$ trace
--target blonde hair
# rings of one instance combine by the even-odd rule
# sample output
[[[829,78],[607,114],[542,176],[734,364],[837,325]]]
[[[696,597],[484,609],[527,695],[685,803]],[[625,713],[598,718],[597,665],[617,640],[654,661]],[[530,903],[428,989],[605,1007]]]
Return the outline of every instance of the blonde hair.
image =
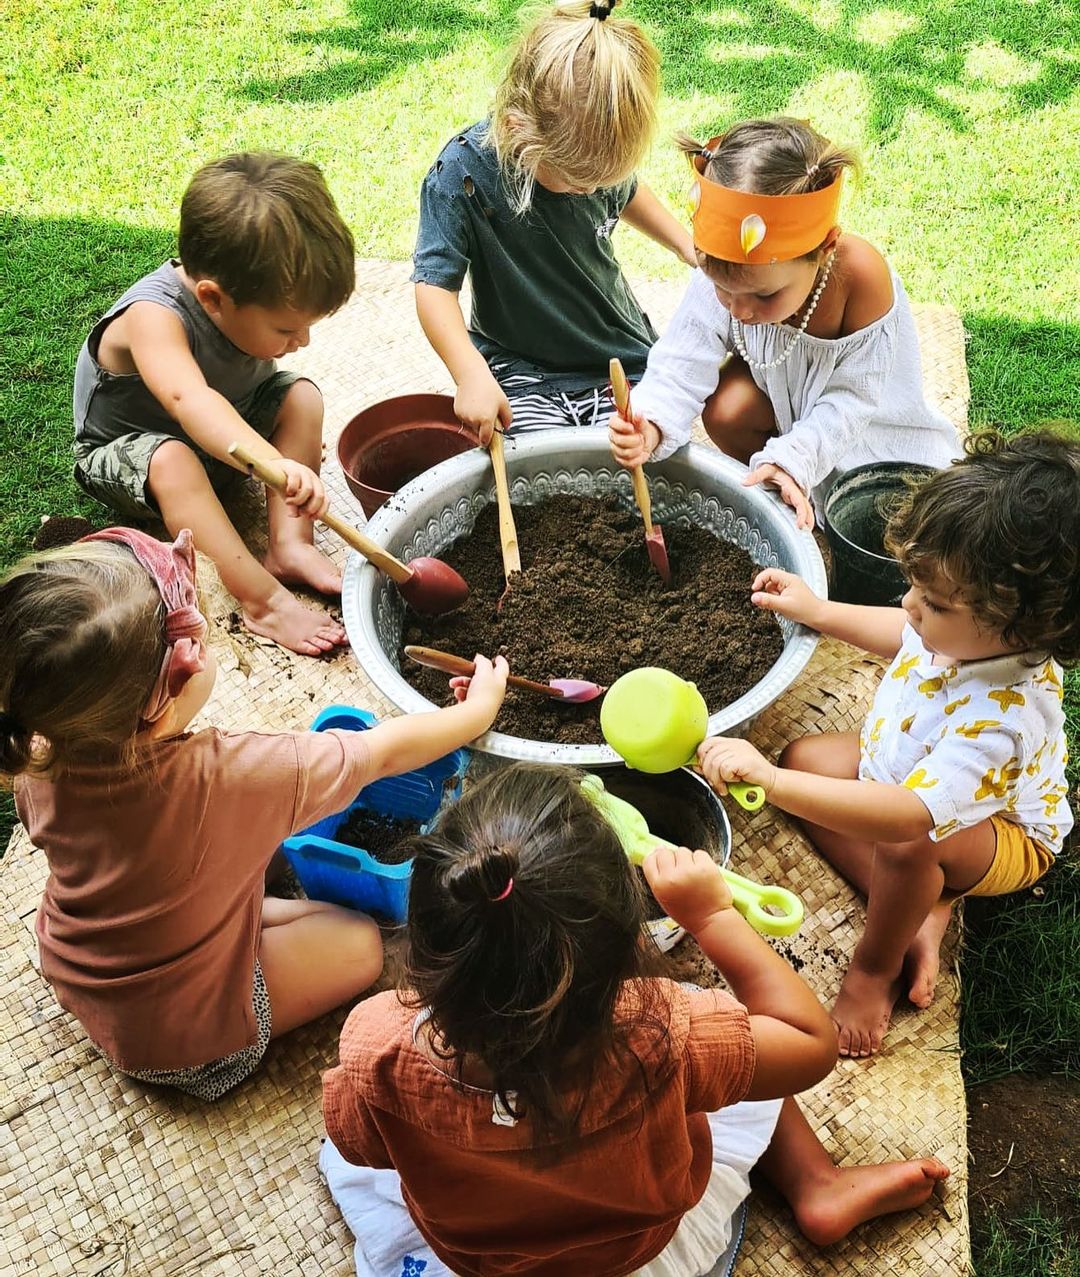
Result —
[[[337,311],[351,295],[355,279],[354,241],[339,213],[319,167],[292,156],[265,152],[247,152],[230,155],[205,165],[193,176],[181,203],[178,252],[183,268],[192,279],[210,278],[217,283],[236,305],[289,306],[321,316]]]
[[[165,655],[163,601],[150,575],[123,545],[92,541],[35,553],[16,564],[0,581],[0,775],[57,770],[76,757],[116,757],[129,764],[134,763],[136,733]]]
[[[619,0],[602,0],[598,3],[574,2],[560,4],[533,24],[521,37],[496,96],[490,135],[500,163],[513,182],[513,204],[522,213],[531,205],[538,170],[542,167],[572,187],[590,191],[627,181],[642,160],[654,132],[660,83],[658,50],[635,22],[609,15]]]

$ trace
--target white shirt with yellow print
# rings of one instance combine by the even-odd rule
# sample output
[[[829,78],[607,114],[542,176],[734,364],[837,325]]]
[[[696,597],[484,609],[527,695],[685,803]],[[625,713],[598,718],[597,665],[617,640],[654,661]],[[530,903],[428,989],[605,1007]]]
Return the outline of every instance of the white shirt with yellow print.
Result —
[[[860,736],[860,778],[908,786],[923,800],[935,824],[929,836],[937,841],[996,814],[1012,820],[1055,855],[1073,824],[1065,775],[1067,761],[1061,667],[1054,660],[1027,653],[938,667],[910,624],[904,630],[901,649],[883,677]]]

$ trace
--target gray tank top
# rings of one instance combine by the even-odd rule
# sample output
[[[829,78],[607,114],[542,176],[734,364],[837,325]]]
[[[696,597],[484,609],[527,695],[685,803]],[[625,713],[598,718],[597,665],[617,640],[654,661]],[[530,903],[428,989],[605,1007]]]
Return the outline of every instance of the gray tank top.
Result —
[[[193,356],[209,386],[235,406],[248,396],[275,371],[275,361],[259,359],[243,353],[221,333],[179,277],[171,260],[133,284],[95,326],[81,349],[76,364],[74,388],[74,414],[76,438],[105,442],[130,433],[164,433],[181,439],[185,433],[146,386],[138,374],[117,375],[102,368],[96,359],[101,337],[110,322],[137,301],[151,301],[173,311],[182,321]]]

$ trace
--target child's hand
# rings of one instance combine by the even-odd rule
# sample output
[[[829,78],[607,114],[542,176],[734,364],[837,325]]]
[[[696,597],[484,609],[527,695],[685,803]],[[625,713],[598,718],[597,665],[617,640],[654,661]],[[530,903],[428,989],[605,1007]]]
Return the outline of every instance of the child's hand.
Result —
[[[731,907],[732,894],[718,867],[704,850],[664,847],[657,849],[645,859],[643,866],[645,879],[657,901],[671,918],[695,935],[702,931],[712,916]]]
[[[478,431],[481,445],[487,447],[496,426],[509,427],[512,419],[512,410],[505,392],[491,373],[485,368],[476,374],[465,377],[457,387],[454,402],[454,409],[459,420]]]
[[[759,786],[768,793],[776,783],[776,767],[748,742],[739,738],[713,737],[705,740],[698,748],[696,769],[703,775],[713,789],[722,796],[727,794],[727,782],[742,782]]]
[[[780,569],[770,568],[758,573],[752,584],[751,602],[757,607],[774,612],[794,622],[820,629],[819,617],[823,602],[797,575]]]
[[[318,474],[302,463],[286,457],[278,457],[272,462],[284,473],[286,480],[285,500],[289,508],[289,514],[294,517],[305,515],[311,518],[320,518],[327,510],[329,503],[323,484]]]
[[[485,656],[478,654],[474,657],[475,673],[470,677],[459,676],[449,680],[456,702],[468,701],[470,705],[474,705],[486,716],[485,731],[494,722],[505,696],[509,666],[504,656],[497,656],[494,663]]]
[[[661,441],[661,434],[657,426],[642,415],[632,411],[630,420],[616,412],[609,418],[609,441],[613,454],[620,465],[629,468],[643,464],[652,454]]]
[[[752,486],[764,482],[778,487],[782,498],[795,511],[798,528],[812,530],[815,522],[813,508],[805,493],[792,476],[780,467],[770,462],[757,467],[741,481],[744,486]]]

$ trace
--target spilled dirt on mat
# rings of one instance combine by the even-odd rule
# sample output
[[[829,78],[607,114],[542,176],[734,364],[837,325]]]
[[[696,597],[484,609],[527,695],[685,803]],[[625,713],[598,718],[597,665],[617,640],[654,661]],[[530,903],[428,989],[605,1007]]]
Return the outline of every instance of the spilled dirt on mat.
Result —
[[[558,496],[538,505],[514,507],[523,567],[499,612],[497,605],[504,588],[495,505],[488,506],[478,518],[472,535],[459,540],[442,556],[469,582],[470,596],[465,606],[442,618],[421,618],[408,613],[403,642],[440,648],[462,656],[505,654],[512,672],[531,679],[578,678],[608,685],[628,669],[660,664],[697,684],[712,713],[739,697],[764,676],[782,651],[783,637],[773,617],[750,604],[750,584],[756,569],[746,552],[700,528],[664,527],[673,581],[665,587],[648,561],[641,518],[612,501]],[[528,738],[566,743],[599,743],[599,701],[578,705],[550,702],[537,695],[510,691],[495,729]],[[402,657],[402,676],[436,704],[449,702],[446,676]]]

